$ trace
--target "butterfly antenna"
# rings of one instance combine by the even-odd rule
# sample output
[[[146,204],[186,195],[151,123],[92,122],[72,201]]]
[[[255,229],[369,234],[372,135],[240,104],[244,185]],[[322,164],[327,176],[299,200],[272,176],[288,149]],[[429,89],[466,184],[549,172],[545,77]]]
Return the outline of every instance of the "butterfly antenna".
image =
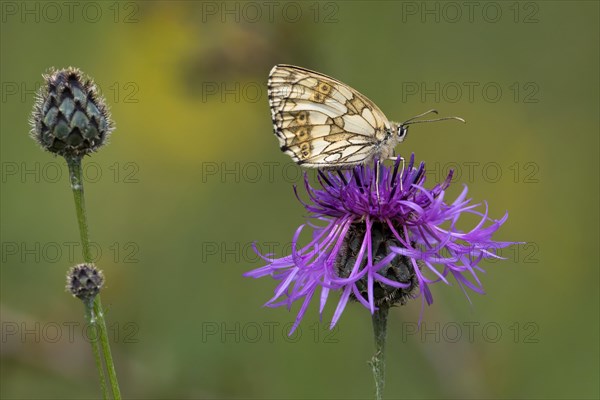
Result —
[[[418,123],[423,123],[436,122],[446,120],[457,120],[466,123],[466,121],[462,118],[454,116],[450,116],[452,117],[444,117],[435,119],[411,121],[413,118],[412,119],[401,124],[402,126]]]
[[[432,109],[425,112],[411,118],[410,118],[403,123],[402,125],[403,125],[407,122],[409,122],[416,119],[432,113],[437,114],[438,114],[438,111],[436,109]]]

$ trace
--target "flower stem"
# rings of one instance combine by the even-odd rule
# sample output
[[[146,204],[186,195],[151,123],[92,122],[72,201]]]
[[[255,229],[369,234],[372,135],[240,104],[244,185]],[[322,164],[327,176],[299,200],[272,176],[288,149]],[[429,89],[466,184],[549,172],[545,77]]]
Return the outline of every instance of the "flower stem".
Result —
[[[86,317],[97,333],[92,341],[92,346],[95,357],[104,398],[108,398],[103,366],[100,357],[100,344],[102,349],[102,353],[108,374],[109,381],[111,386],[114,399],[120,400],[121,396],[110,348],[107,331],[106,324],[99,294],[95,298],[92,304],[86,306]],[[84,262],[93,263],[90,248],[87,219],[84,195],[81,157],[66,157],[69,170],[71,187],[73,192],[78,223],[83,252]]]
[[[85,315],[86,321],[89,325],[93,327],[92,331],[94,336],[90,339],[94,355],[96,366],[99,372],[99,376],[101,389],[105,400],[109,398],[104,371],[100,350],[100,343],[98,339],[97,328],[94,317],[93,303],[85,303]]]
[[[73,157],[69,158],[66,158],[69,170],[71,187],[73,192],[81,241],[82,243],[84,261],[90,263],[93,261],[91,256],[89,243],[87,219],[85,205],[81,158],[79,157]]]
[[[390,307],[385,303],[376,310],[372,316],[372,320],[376,351],[369,364],[371,365],[373,374],[375,380],[376,396],[376,400],[382,400],[385,383],[385,348],[387,328],[387,319],[389,308]]]

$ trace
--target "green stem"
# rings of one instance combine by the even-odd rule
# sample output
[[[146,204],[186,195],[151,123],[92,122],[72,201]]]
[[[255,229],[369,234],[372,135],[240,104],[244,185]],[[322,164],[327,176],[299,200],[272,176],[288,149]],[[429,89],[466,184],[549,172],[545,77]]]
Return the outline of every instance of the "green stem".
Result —
[[[376,351],[369,364],[371,365],[375,382],[376,394],[376,400],[382,400],[385,383],[385,349],[387,326],[387,319],[389,308],[388,304],[382,304],[375,312],[372,316],[372,320]]]
[[[84,195],[82,167],[80,157],[71,157],[66,159],[69,169],[71,187],[73,192],[78,223],[83,251],[83,257],[86,263],[93,263],[91,255]],[[99,294],[94,298],[93,307],[89,307],[90,320],[88,321],[97,329],[93,329],[98,333],[100,341],[96,336],[92,342],[93,352],[99,354],[99,346],[98,342],[100,342],[104,359],[114,399],[120,400],[121,396],[113,361],[111,353],[105,319],[101,304],[100,296]],[[107,398],[107,393],[103,367],[99,356],[95,364],[97,365],[104,396]]]
[[[114,399],[119,400],[121,399],[121,395],[110,347],[106,325],[104,318],[103,310],[100,297],[98,294],[94,300],[94,310],[95,316],[98,322],[99,333],[106,366],[108,373],[109,380],[111,384]]]
[[[79,229],[83,250],[83,257],[85,262],[89,263],[93,262],[91,255],[89,243],[88,228],[85,204],[83,182],[81,158],[79,157],[73,157],[69,158],[66,158],[69,170],[71,187],[73,193]]]
[[[85,303],[85,312],[86,322],[93,328],[92,331],[94,336],[90,338],[94,355],[96,366],[99,372],[100,383],[103,395],[103,399],[109,399],[109,395],[104,374],[104,370],[101,355],[100,341],[98,339],[98,330],[94,316],[93,303]]]

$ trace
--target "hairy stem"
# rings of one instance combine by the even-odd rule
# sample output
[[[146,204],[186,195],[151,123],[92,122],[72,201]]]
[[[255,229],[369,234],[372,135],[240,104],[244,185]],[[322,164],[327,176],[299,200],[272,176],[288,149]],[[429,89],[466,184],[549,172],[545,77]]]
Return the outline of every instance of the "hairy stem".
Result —
[[[103,364],[101,354],[100,341],[98,340],[97,327],[94,318],[93,303],[85,303],[85,313],[86,321],[89,325],[93,327],[92,331],[93,337],[90,338],[91,343],[94,355],[96,366],[99,373],[99,377],[101,389],[103,394],[103,399],[109,399],[109,395],[106,383]]]
[[[99,293],[95,298],[92,305],[86,306],[86,317],[97,333],[92,341],[92,347],[94,352],[104,398],[108,398],[104,370],[100,356],[100,345],[106,367],[114,399],[120,400],[121,396],[113,361],[109,343],[107,330]],[[78,223],[83,252],[83,257],[85,262],[89,263],[93,262],[91,255],[88,231],[87,217],[85,206],[81,158],[79,157],[66,158],[69,170],[71,187],[73,192]]]
[[[387,319],[389,308],[390,307],[385,304],[378,308],[372,316],[374,339],[376,351],[369,364],[371,365],[375,382],[376,394],[376,400],[382,400],[385,383],[385,348],[387,328]]]

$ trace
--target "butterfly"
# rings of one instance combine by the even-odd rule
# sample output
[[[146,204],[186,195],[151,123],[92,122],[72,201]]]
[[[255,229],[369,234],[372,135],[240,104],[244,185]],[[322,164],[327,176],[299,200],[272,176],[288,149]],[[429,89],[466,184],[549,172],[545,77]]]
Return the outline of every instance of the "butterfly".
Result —
[[[405,139],[410,124],[451,119],[464,120],[458,117],[448,117],[431,120],[415,120],[418,118],[438,111],[430,110],[401,123],[390,122],[378,106],[365,96],[349,86],[329,76],[297,66],[280,64],[273,67],[268,77],[268,94],[275,134],[279,140],[281,150],[287,154],[298,164],[309,168],[330,169],[343,169],[377,160],[395,158],[394,147]]]

